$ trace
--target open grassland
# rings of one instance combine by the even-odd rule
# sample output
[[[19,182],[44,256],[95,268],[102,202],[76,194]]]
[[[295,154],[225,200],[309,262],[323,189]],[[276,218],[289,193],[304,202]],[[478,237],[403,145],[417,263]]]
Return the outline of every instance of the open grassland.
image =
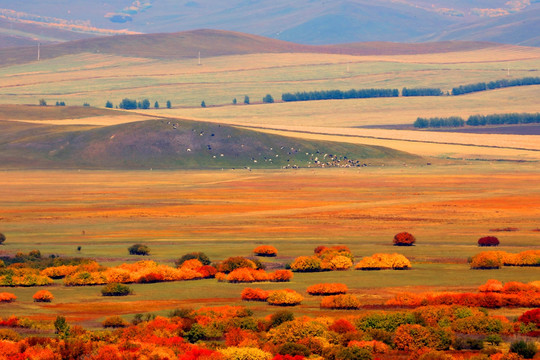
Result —
[[[80,105],[85,102],[102,107],[108,99],[117,104],[123,97],[138,98],[149,98],[153,103],[156,99],[163,106],[167,100],[171,100],[174,106],[198,106],[204,99],[207,105],[220,104],[230,104],[235,96],[240,103],[245,95],[251,96],[252,102],[260,101],[268,92],[278,100],[283,92],[307,91],[333,89],[366,88],[439,87],[446,91],[456,86],[474,82],[496,80],[507,77],[508,68],[512,77],[536,76],[539,66],[540,52],[535,48],[501,46],[473,51],[463,51],[440,54],[381,56],[361,56],[326,54],[254,54],[223,56],[203,58],[201,67],[197,65],[197,59],[161,60],[86,53],[65,56],[54,59],[0,68],[1,83],[0,87],[1,103],[36,103],[41,96],[50,102],[59,101]]]
[[[399,291],[472,290],[490,278],[528,282],[539,279],[539,268],[507,268],[489,271],[470,271],[466,259],[482,250],[476,246],[476,240],[483,235],[497,235],[501,241],[500,250],[515,252],[538,248],[540,209],[536,206],[540,201],[540,172],[537,166],[522,164],[518,168],[509,164],[403,168],[366,168],[357,170],[241,171],[207,172],[193,171],[173,172],[129,171],[121,172],[3,171],[0,181],[3,203],[0,228],[9,238],[0,250],[2,255],[39,249],[45,254],[91,257],[107,265],[136,261],[142,258],[127,255],[127,246],[139,242],[149,245],[152,252],[150,259],[169,264],[184,253],[203,250],[214,261],[235,255],[249,256],[253,248],[263,243],[278,247],[279,256],[266,262],[284,264],[301,255],[310,255],[316,245],[346,244],[357,258],[379,252],[399,252],[413,260],[413,270],[373,272],[350,271],[295,275],[292,284],[257,284],[264,289],[292,288],[303,293],[308,285],[321,282],[344,282],[367,304],[381,303]],[[209,280],[133,286],[135,295],[118,300],[100,297],[99,287],[64,287],[59,284],[49,288],[57,297],[53,305],[41,305],[30,302],[35,289],[10,288],[20,299],[9,307],[10,313],[50,318],[62,313],[71,320],[95,326],[106,315],[170,310],[177,307],[238,303],[243,285],[219,283]],[[391,247],[392,235],[403,230],[412,232],[418,239],[417,246],[405,248]],[[321,314],[318,298],[310,297],[295,311],[306,314]],[[275,312],[275,308],[262,304],[249,303],[249,307],[263,313]],[[516,227],[513,232],[493,232],[489,229]]]

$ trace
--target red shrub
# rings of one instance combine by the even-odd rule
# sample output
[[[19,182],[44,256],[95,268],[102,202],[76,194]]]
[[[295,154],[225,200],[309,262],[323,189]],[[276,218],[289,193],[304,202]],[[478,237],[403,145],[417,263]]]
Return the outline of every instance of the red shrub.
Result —
[[[277,354],[279,355],[275,355],[271,360],[301,360],[305,359],[305,357],[301,355],[291,355],[287,354],[285,355]]]
[[[486,284],[480,286],[479,289],[480,292],[501,292],[503,288],[503,286],[501,282],[497,280],[491,279],[486,282]]]
[[[518,318],[518,322],[519,321],[526,324],[533,323],[538,327],[540,327],[540,309],[534,309],[525,312]]]
[[[203,277],[204,278],[212,278],[216,276],[217,270],[215,267],[209,265],[205,265],[203,266],[197,270]]]
[[[356,328],[355,327],[352,323],[345,319],[336,319],[333,324],[329,326],[329,330],[342,334],[350,332],[356,332]]]
[[[411,234],[407,232],[402,232],[395,235],[393,240],[393,244],[396,246],[412,246],[415,242],[416,241],[415,237]]]
[[[523,283],[512,281],[504,284],[502,291],[504,293],[516,293],[532,291],[536,291],[538,289],[537,288],[531,285]]]
[[[155,283],[164,281],[164,276],[161,274],[152,272],[144,275],[143,275],[139,278],[137,280],[138,283]]]
[[[242,291],[241,295],[241,299],[247,301],[266,301],[269,295],[268,291],[258,288],[246,288]]]
[[[478,241],[478,246],[483,246],[481,247],[490,246],[497,246],[499,245],[499,241],[497,237],[491,236],[484,236],[486,237],[481,237]]]

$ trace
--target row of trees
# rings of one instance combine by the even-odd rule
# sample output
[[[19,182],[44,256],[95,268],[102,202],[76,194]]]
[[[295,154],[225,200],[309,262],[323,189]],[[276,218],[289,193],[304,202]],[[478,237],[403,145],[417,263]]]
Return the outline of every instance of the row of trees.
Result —
[[[282,93],[282,101],[288,102],[295,101],[325,100],[336,99],[372,98],[385,97],[399,97],[399,89],[352,89],[347,91],[337,90],[329,90],[305,92],[287,93]]]
[[[514,79],[506,79],[498,80],[486,83],[485,82],[481,82],[473,84],[463,85],[456,87],[452,89],[452,95],[461,95],[469,93],[501,88],[519,86],[536,85],[540,84],[540,77],[524,77],[526,78]]]
[[[117,107],[125,110],[142,109],[149,109],[151,105],[149,99],[143,99],[142,101],[138,101],[133,99],[124,98]],[[107,101],[105,105],[106,108],[113,108],[114,106],[111,101]],[[170,99],[166,103],[166,107],[170,109],[172,106]],[[154,108],[160,108],[160,105],[158,101],[155,101]]]
[[[435,117],[431,118],[426,118],[418,117],[413,125],[417,128],[447,128],[462,127],[466,125],[471,126],[500,125],[527,124],[540,123],[540,113],[509,113],[507,114],[473,115],[470,116],[466,121],[460,117],[454,116],[446,118]]]
[[[406,97],[413,96],[441,96],[444,94],[443,93],[440,88],[417,88],[409,89],[404,87],[402,90],[402,96]]]

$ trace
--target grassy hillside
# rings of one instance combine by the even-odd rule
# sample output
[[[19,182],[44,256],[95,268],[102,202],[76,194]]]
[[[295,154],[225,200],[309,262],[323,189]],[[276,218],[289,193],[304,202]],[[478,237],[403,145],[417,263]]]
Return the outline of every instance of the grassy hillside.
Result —
[[[374,43],[319,46],[304,45],[258,36],[235,32],[215,30],[196,30],[177,33],[131,35],[123,35],[86,39],[59,44],[46,45],[42,46],[40,55],[41,59],[52,59],[62,56],[90,52],[135,57],[167,59],[197,58],[199,51],[203,57],[230,55],[266,53],[322,53],[360,55],[383,54],[409,54],[433,52],[445,52],[489,47],[495,45],[487,43],[448,42],[424,44],[408,44]],[[0,65],[18,64],[37,60],[37,47],[0,49]]]
[[[0,162],[4,168],[148,169],[241,168],[318,167],[317,161],[333,166],[360,165],[365,163],[390,164],[398,162],[420,161],[419,157],[381,147],[363,146],[317,141],[310,141],[267,134],[216,124],[174,120],[151,120],[106,127],[40,125],[0,120]]]

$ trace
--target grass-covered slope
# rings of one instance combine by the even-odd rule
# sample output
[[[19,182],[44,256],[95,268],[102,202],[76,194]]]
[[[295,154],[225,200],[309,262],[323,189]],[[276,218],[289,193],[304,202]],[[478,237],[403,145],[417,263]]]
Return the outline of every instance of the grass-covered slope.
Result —
[[[191,169],[234,168],[268,168],[322,166],[354,166],[366,163],[385,164],[400,162],[414,162],[421,159],[412,155],[382,147],[304,140],[256,132],[223,125],[200,122],[169,120],[150,120],[105,127],[88,127],[39,125],[7,121],[0,121],[0,163],[3,168],[62,168],[85,169]]]

